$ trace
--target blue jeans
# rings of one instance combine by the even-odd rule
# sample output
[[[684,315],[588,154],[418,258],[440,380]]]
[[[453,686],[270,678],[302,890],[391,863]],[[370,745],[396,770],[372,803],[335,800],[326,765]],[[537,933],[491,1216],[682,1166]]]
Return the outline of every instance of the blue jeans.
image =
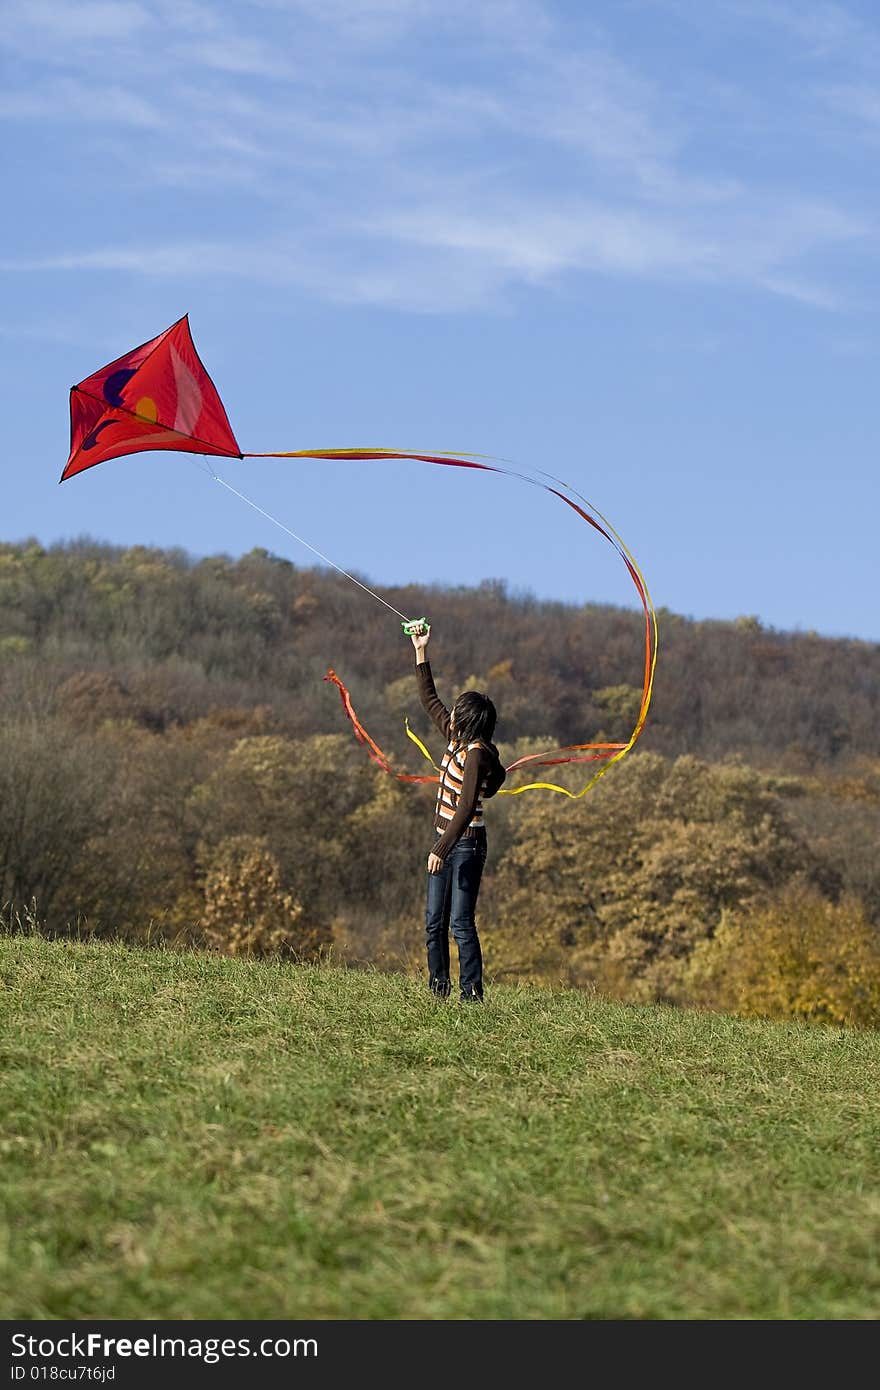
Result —
[[[433,992],[444,997],[451,991],[449,932],[450,926],[458,948],[461,998],[466,999],[483,999],[482,957],[475,919],[475,911],[483,869],[487,854],[486,832],[483,827],[474,834],[463,836],[449,853],[440,872],[427,875],[426,937],[429,984]]]

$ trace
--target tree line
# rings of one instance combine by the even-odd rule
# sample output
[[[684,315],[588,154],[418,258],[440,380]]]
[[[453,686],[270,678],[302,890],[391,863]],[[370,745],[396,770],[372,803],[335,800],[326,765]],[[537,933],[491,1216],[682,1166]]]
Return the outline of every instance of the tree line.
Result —
[[[430,840],[432,790],[399,785],[376,770],[352,737],[334,688],[321,679],[332,664],[349,686],[365,725],[402,768],[425,770],[402,724],[436,745],[417,704],[410,646],[384,612],[339,578],[256,550],[238,560],[137,547],[121,549],[83,540],[46,549],[32,542],[0,546],[0,891],[8,927],[30,920],[43,930],[105,932],[141,940],[188,940],[236,951],[334,952],[346,960],[400,966],[420,960],[424,860]],[[880,650],[875,644],[766,630],[753,618],[707,624],[660,612],[661,647],[654,704],[640,747],[579,803],[537,791],[492,803],[492,853],[481,904],[489,968],[498,977],[561,981],[635,1000],[657,999],[857,1022],[880,1020],[880,734],[877,717]],[[446,700],[468,685],[488,690],[499,707],[498,739],[506,760],[539,747],[628,736],[638,704],[643,620],[637,612],[608,606],[539,602],[493,581],[471,589],[405,587],[382,591],[403,612],[428,613],[434,626],[431,655]],[[585,775],[572,767],[559,773],[574,788]]]

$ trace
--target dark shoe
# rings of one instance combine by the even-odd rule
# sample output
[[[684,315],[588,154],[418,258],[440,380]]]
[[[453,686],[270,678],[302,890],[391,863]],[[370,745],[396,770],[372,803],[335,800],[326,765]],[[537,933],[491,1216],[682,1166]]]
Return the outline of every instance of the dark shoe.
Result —
[[[439,998],[444,999],[448,998],[451,992],[451,982],[447,979],[438,978],[430,981],[429,986],[432,994]]]
[[[460,998],[460,1002],[465,1003],[483,1003],[483,998],[482,991],[476,987],[472,987],[467,991],[462,990]]]

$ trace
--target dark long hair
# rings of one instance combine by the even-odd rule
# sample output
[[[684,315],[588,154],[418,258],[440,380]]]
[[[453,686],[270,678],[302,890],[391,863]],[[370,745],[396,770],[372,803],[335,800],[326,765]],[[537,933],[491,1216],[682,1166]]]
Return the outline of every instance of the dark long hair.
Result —
[[[454,726],[453,738],[459,743],[466,744],[476,741],[490,742],[493,736],[497,720],[497,712],[494,704],[488,696],[478,691],[470,690],[462,693],[456,700],[453,708]]]

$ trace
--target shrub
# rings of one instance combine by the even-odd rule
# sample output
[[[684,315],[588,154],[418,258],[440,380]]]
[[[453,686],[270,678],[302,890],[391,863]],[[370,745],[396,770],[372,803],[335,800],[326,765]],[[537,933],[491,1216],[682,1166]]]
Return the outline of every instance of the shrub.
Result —
[[[280,952],[304,956],[314,955],[326,939],[326,934],[305,923],[303,908],[283,887],[277,861],[259,837],[238,836],[222,841],[205,876],[205,907],[202,924],[206,937],[212,945],[230,955],[263,955]]]
[[[712,940],[699,944],[692,957],[689,980],[691,1001],[744,1016],[785,1017],[830,1024],[880,1026],[880,932],[868,922],[862,902],[849,896],[836,903],[829,902],[813,889],[798,886],[787,889],[757,909],[724,918]]]

